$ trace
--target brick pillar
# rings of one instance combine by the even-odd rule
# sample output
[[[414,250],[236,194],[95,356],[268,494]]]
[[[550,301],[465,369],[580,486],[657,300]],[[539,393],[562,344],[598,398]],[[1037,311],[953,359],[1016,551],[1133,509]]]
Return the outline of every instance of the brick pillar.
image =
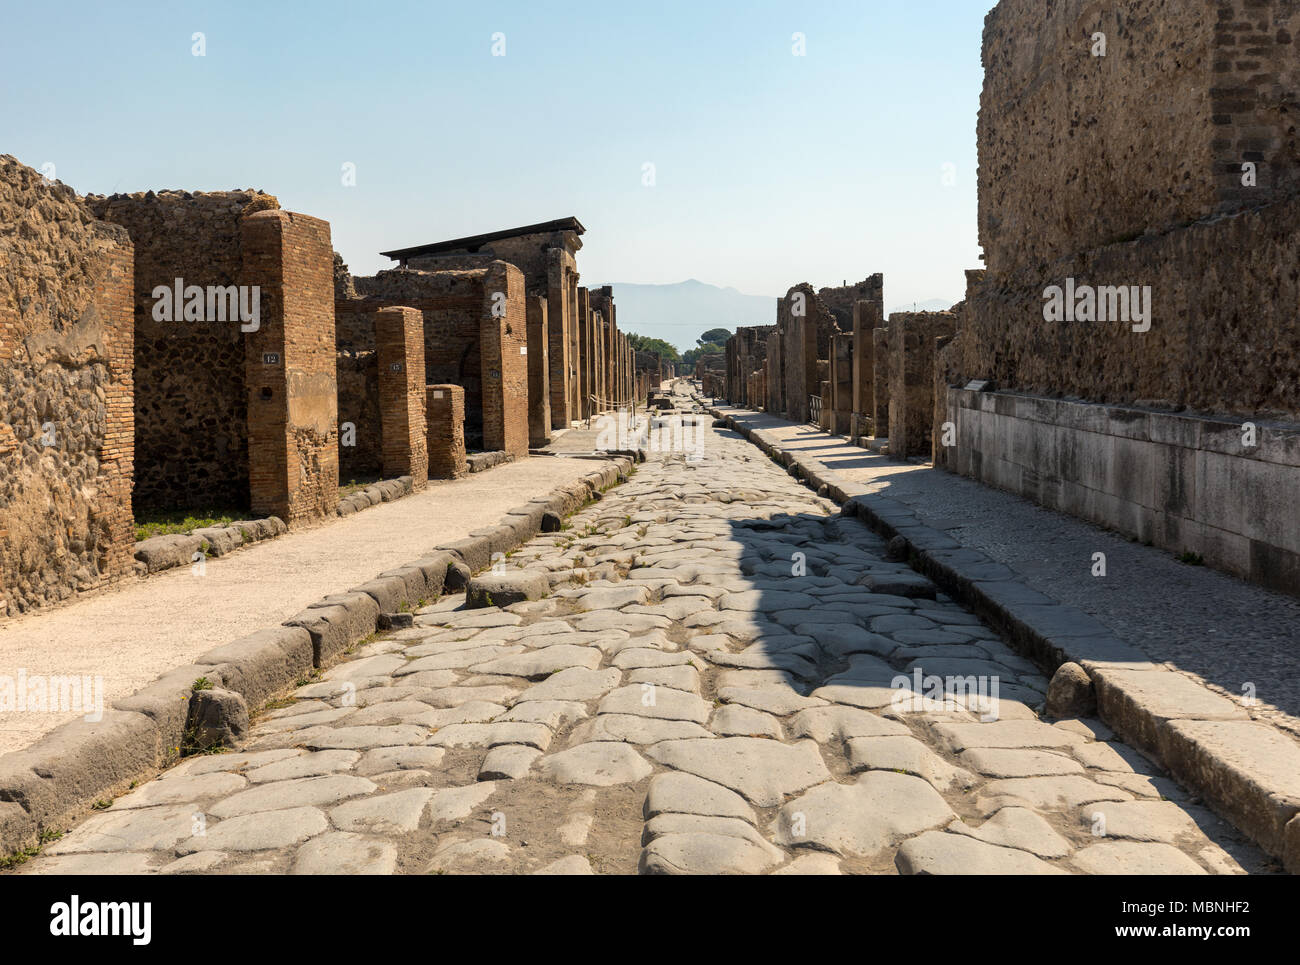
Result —
[[[387,307],[375,312],[375,335],[379,388],[382,472],[386,478],[411,475],[413,490],[426,489],[428,474],[427,432],[425,422],[426,401],[423,312],[410,307]]]
[[[553,429],[566,429],[570,427],[569,388],[569,334],[570,318],[567,293],[567,270],[564,249],[552,248],[547,251],[548,262],[547,279],[547,303],[549,352],[551,425]]]
[[[592,409],[591,396],[594,392],[591,368],[591,356],[592,318],[589,289],[577,286],[576,293],[579,367],[578,376],[580,405],[578,409],[580,417],[585,418],[591,415]]]
[[[105,422],[103,443],[99,453],[102,479],[95,504],[95,517],[104,523],[107,539],[100,552],[99,567],[102,578],[113,580],[133,572],[135,544],[132,498],[134,466],[134,258],[131,247],[117,247],[110,256],[107,274],[96,289],[95,304],[102,318],[108,357],[109,384],[105,388]]]
[[[547,445],[551,439],[550,376],[548,360],[548,321],[546,300],[540,296],[527,296],[527,309],[529,393],[529,445],[534,448]]]
[[[290,525],[334,513],[338,500],[337,399],[333,272],[333,253],[328,222],[281,210],[262,210],[242,220],[243,262],[240,284],[260,287],[260,316],[258,330],[247,333],[246,364],[250,504],[253,512],[277,515]]]
[[[480,358],[482,370],[482,402],[484,449],[489,451],[503,450],[519,459],[528,455],[529,431],[528,400],[529,377],[527,351],[527,313],[523,275],[516,266],[500,261],[492,263],[484,282],[484,302],[480,327]],[[505,293],[505,315],[493,310],[501,302],[493,297],[497,293]]]
[[[465,404],[463,387],[452,384],[426,385],[426,406],[428,477],[432,479],[457,479],[467,473],[464,427]]]
[[[568,273],[567,292],[569,315],[571,322],[568,334],[569,338],[568,377],[570,419],[582,419],[583,409],[581,390],[580,367],[581,362],[579,320],[578,285],[578,273],[571,269]]]

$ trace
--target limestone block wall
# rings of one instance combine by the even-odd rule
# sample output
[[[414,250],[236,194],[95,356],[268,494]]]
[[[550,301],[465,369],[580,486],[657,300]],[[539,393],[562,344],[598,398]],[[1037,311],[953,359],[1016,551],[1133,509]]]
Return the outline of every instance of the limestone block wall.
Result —
[[[289,525],[334,514],[338,500],[338,427],[333,256],[328,222],[305,215],[270,209],[246,215],[241,221],[242,257],[241,283],[261,289],[261,312],[258,330],[247,333],[245,381],[248,398],[249,497],[252,511],[280,516]]]
[[[132,573],[134,543],[131,492],[133,465],[133,250],[126,230],[100,222],[72,190],[5,155],[0,157],[0,618],[49,604]]]
[[[1221,214],[1289,196],[1300,181],[1300,161],[1294,116],[1300,69],[1294,38],[1300,29],[1300,5],[1291,0],[1217,0],[1213,3],[1170,0],[1002,0],[986,17],[983,45],[985,80],[977,129],[980,240],[990,272],[995,275]],[[1246,190],[1241,184],[1242,164],[1248,160],[1258,165],[1259,184]],[[1094,33],[1106,35],[1106,56],[1094,56]]]
[[[955,422],[957,444],[950,454],[954,470],[1176,553],[1196,553],[1212,564],[1237,575],[1292,594],[1300,591],[1300,515],[1295,512],[1295,482],[1300,472],[1300,431],[1290,425],[1260,424],[1254,446],[1246,446],[1239,421],[1001,392],[978,392],[947,389],[948,416]]]
[[[227,297],[214,298],[209,312],[207,292],[244,284],[241,223],[246,214],[279,208],[275,198],[252,190],[208,193],[170,190],[85,198],[94,214],[127,230],[134,246],[135,487],[133,496],[137,510],[206,507],[248,508],[247,390],[245,385],[246,337]],[[198,286],[202,318],[185,317],[186,290]],[[161,286],[173,291],[181,278],[183,299],[168,304],[153,293]]]

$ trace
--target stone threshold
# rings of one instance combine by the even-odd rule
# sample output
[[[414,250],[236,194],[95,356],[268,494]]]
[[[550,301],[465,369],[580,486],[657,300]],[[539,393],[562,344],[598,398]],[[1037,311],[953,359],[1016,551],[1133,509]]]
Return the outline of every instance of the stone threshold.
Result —
[[[42,831],[58,829],[86,815],[98,801],[112,798],[177,762],[191,719],[195,681],[205,677],[212,687],[232,692],[244,713],[255,711],[341,659],[361,641],[448,592],[464,592],[472,575],[489,567],[495,554],[509,552],[593,501],[607,489],[626,480],[639,458],[620,456],[608,460],[579,479],[509,511],[497,526],[474,531],[463,539],[434,547],[426,556],[380,574],[368,582],[325,597],[289,619],[206,652],[187,665],[173,669],[133,695],[115,702],[96,723],[81,718],[57,727],[26,748],[0,756],[0,856],[39,845]]]
[[[1095,686],[1099,716],[1115,732],[1148,755],[1294,874],[1300,872],[1300,745],[1283,731],[1251,717],[1237,704],[1184,675],[1154,662],[1090,615],[1029,588],[1013,570],[976,549],[965,548],[946,533],[925,525],[909,507],[844,478],[821,462],[784,449],[763,431],[747,425],[745,415],[713,409],[714,418],[758,447],[811,488],[840,504],[844,515],[857,517],[886,539],[902,538],[910,565],[980,617],[1050,676],[1064,663],[1079,663]]]

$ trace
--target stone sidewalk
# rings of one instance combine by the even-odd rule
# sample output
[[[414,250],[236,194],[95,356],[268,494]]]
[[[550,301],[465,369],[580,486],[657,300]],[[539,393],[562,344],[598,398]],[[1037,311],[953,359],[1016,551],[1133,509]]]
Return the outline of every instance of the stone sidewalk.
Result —
[[[432,481],[426,491],[247,548],[223,558],[207,560],[202,577],[183,566],[47,611],[0,622],[0,675],[86,675],[102,677],[105,707],[207,650],[289,618],[324,595],[365,582],[384,570],[410,562],[438,543],[454,540],[480,527],[495,525],[508,509],[575,480],[593,468],[587,460],[539,456],[453,481]],[[0,754],[23,748],[65,721],[79,717],[77,713],[0,712]],[[561,437],[576,446],[582,433],[575,430]]]
[[[383,635],[257,717],[248,742],[234,752],[189,758],[81,823],[21,868],[23,873],[1090,873],[1232,873],[1277,871],[1277,866],[1094,719],[1044,720],[1038,714],[1047,681],[976,618],[888,554],[881,540],[732,433],[710,430],[702,460],[661,453],[555,533],[535,537],[510,556],[514,570],[545,575],[553,591],[543,599],[466,610],[459,595],[419,611],[413,627]],[[899,681],[962,681],[947,701]]]
[[[1300,600],[1259,587],[1207,567],[1189,565],[1160,550],[1137,543],[1089,523],[926,464],[896,461],[849,444],[844,438],[758,412],[721,406],[719,411],[760,432],[787,451],[816,460],[844,478],[907,505],[927,524],[1011,567],[1030,588],[1089,613],[1155,661],[1165,662],[1203,682],[1210,689],[1239,701],[1250,692],[1257,699],[1248,712],[1300,737],[1300,647],[1295,646],[1300,624]],[[1095,552],[1105,553],[1106,576],[1091,575]]]

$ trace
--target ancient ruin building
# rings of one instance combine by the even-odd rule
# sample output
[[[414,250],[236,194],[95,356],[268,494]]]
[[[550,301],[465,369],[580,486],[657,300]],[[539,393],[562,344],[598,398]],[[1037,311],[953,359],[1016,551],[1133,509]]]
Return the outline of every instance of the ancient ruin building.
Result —
[[[423,351],[422,385],[458,384],[464,390],[464,441],[470,451],[504,451],[515,457],[526,457],[529,444],[529,389],[528,316],[523,275],[513,264],[491,260],[484,267],[437,271],[400,268],[383,271],[372,277],[353,277],[335,289],[340,296],[334,305],[341,335],[337,348],[341,359],[363,353],[376,345],[376,324],[382,309],[409,308],[418,312]],[[369,427],[380,425],[379,395],[371,396],[369,380],[351,377],[341,388],[339,407],[347,416],[356,416],[359,442]],[[362,472],[376,472],[376,465],[365,465],[355,456],[347,456],[344,463]]]
[[[69,187],[47,179],[9,156],[0,156],[0,387],[0,617],[32,609],[105,584],[132,572],[134,543],[131,492],[133,465],[133,251],[125,229],[99,221]]]
[[[1300,6],[1283,0],[1229,0],[1211,5],[1162,3],[1156,17],[1145,0],[1118,0],[1103,6],[1068,0],[1045,17],[1034,0],[1003,0],[987,17],[983,47],[985,78],[978,126],[980,238],[986,270],[970,277],[959,335],[939,353],[955,442],[940,464],[1179,553],[1193,553],[1226,570],[1280,588],[1300,591],[1300,535],[1294,507],[1300,448],[1300,331],[1294,315],[1300,300],[1300,158],[1294,116],[1300,93],[1300,65],[1295,46]],[[987,380],[992,391],[963,390],[968,380]],[[1106,56],[1095,56],[1095,33],[1107,37]]]
[[[770,326],[739,327],[726,343],[726,375],[725,396],[732,404],[757,409],[764,408],[763,396],[752,383],[752,376],[764,367],[767,356],[767,338],[775,328]]]
[[[338,488],[333,259],[328,223],[281,209],[273,197],[254,191],[214,192],[154,191],[85,199],[97,217],[125,228],[133,243],[135,490],[136,510],[226,507],[280,517],[290,524],[334,513]]]
[[[523,275],[526,295],[545,297],[547,305],[547,355],[550,368],[549,382],[552,429],[568,428],[572,420],[580,418],[582,404],[579,365],[578,275],[575,258],[585,229],[576,218],[572,217],[456,239],[383,252],[385,256],[398,262],[399,268],[431,271],[482,268],[493,261],[504,261],[516,267]],[[531,354],[541,354],[540,345],[530,345]]]

